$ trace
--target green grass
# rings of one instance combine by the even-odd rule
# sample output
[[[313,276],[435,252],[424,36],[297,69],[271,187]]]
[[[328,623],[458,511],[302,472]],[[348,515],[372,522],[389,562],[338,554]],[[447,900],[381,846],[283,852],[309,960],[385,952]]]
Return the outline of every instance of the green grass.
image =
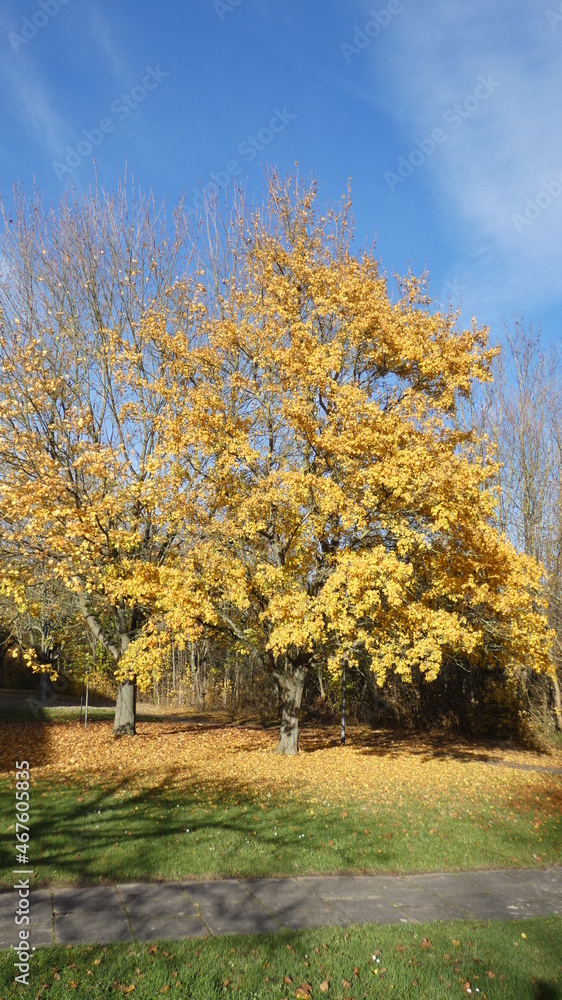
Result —
[[[13,701],[8,704],[0,702],[0,722],[9,721],[36,721],[41,722],[58,721],[77,722],[80,718],[80,706],[56,705],[42,705],[35,697],[19,702]],[[113,719],[115,714],[115,707],[88,706],[88,721]],[[84,724],[84,708],[82,714],[82,724]]]
[[[455,793],[430,802],[401,801],[400,805],[337,805],[324,801],[311,806],[301,794],[253,793],[232,781],[220,786],[186,779],[180,791],[165,783],[141,790],[128,786],[126,776],[118,783],[106,787],[36,781],[31,787],[30,860],[36,872],[34,884],[94,884],[105,882],[195,877],[264,876],[343,872],[406,872],[503,867],[542,867],[560,862],[560,819],[555,813],[542,815],[538,830],[534,824],[536,812],[523,809],[503,814],[492,805],[461,807]],[[0,885],[11,886],[15,855],[13,784],[0,782],[0,842],[6,872],[0,874]]]
[[[29,995],[34,998],[107,997],[126,995],[127,986],[135,998],[171,997],[207,1000],[236,996],[240,1000],[278,1000],[294,998],[300,985],[313,998],[325,996],[330,1000],[377,998],[438,1000],[451,997],[515,1000],[554,1000],[561,997],[561,919],[537,918],[519,921],[430,923],[425,925],[391,926],[368,925],[243,937],[231,937],[125,945],[40,948],[31,956],[30,987],[14,986],[13,952],[0,954],[0,994],[2,1000]]]

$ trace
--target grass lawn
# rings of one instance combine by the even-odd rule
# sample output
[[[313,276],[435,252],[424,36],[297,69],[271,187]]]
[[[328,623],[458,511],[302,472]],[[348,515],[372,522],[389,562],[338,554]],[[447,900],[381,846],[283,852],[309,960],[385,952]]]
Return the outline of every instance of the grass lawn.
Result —
[[[29,760],[31,767],[29,860],[35,871],[33,884],[95,884],[103,882],[195,877],[261,876],[343,872],[405,872],[504,867],[543,867],[560,863],[561,775],[525,769],[533,765],[560,766],[560,750],[549,756],[440,739],[408,738],[351,726],[346,747],[340,748],[336,731],[320,727],[303,729],[299,758],[280,758],[275,755],[276,731],[188,721],[184,717],[140,720],[135,739],[114,740],[110,720],[95,715],[86,731],[75,721],[19,721],[0,723],[0,823],[3,863],[1,885],[11,886],[15,855],[15,796],[13,771],[16,758]]]
[[[560,919],[540,918],[520,921],[430,923],[425,925],[391,926],[368,925],[246,937],[226,937],[194,941],[175,941],[128,945],[41,948],[31,956],[30,988],[13,985],[13,952],[0,954],[0,996],[5,1000],[25,994],[36,998],[105,997],[133,994],[139,1000],[164,996],[202,1000],[235,996],[240,1000],[276,1000],[325,996],[330,1000],[384,998],[406,999],[470,997],[486,1000],[555,1000],[562,997]]]

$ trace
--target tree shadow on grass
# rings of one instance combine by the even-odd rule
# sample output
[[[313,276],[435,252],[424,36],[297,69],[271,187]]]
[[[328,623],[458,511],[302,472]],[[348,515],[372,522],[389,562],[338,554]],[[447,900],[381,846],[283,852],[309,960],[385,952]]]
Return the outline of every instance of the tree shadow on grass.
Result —
[[[316,830],[313,841],[304,840],[308,824],[302,798],[263,800],[274,806],[273,812],[260,809],[261,793],[236,777],[207,781],[200,773],[187,779],[182,768],[175,768],[149,786],[139,787],[138,778],[113,776],[104,782],[103,773],[84,776],[81,781],[65,781],[55,788],[40,787],[35,798],[32,846],[34,872],[33,887],[58,886],[84,887],[115,883],[285,876],[290,877],[316,873],[331,874],[396,870],[398,859],[394,843],[388,843],[376,858],[376,870],[342,829],[337,849],[326,847],[331,831]],[[14,831],[9,831],[9,803],[0,801],[0,850],[9,855]]]
[[[554,984],[543,981],[539,981],[535,983],[535,1000],[560,1000],[561,995],[559,990]]]

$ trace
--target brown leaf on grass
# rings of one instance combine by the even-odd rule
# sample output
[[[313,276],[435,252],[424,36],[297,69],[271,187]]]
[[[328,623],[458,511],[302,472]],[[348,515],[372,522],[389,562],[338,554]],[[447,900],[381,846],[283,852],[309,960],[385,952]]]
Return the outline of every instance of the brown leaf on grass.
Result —
[[[292,979],[290,976],[286,975],[285,975],[283,979],[283,983],[286,984],[290,984],[292,983]]]
[[[296,990],[296,997],[300,1000],[308,1000],[311,995],[312,991],[312,986],[307,982],[303,982]]]
[[[495,974],[493,971],[489,970],[488,970],[486,974],[489,979],[491,980],[495,978]]]
[[[351,987],[351,983],[348,981],[342,978],[342,987],[346,990],[350,988]]]
[[[166,984],[160,988],[160,993],[166,994],[169,990],[169,986],[170,985]]]
[[[320,991],[324,993],[328,992],[329,988],[329,984],[328,980],[324,980],[320,985],[319,987]]]
[[[433,945],[429,938],[423,937],[420,943],[421,947],[424,949],[429,949],[433,948]]]
[[[397,952],[402,953],[406,951],[406,948],[402,945],[400,943],[396,945],[394,950]]]

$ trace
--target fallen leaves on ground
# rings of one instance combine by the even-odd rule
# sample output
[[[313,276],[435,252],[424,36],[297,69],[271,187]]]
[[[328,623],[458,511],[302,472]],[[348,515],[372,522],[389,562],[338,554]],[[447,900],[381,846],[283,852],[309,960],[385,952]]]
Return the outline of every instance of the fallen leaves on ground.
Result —
[[[533,810],[533,826],[540,838],[540,827],[545,815],[554,815],[557,808],[555,789],[560,783],[557,775],[522,769],[521,765],[555,766],[558,762],[558,755],[543,755],[421,736],[406,737],[361,726],[349,726],[347,744],[342,748],[335,732],[327,727],[307,726],[301,730],[301,753],[296,757],[275,756],[276,731],[215,723],[192,722],[185,715],[181,718],[138,722],[136,738],[114,739],[111,720],[95,721],[86,730],[76,722],[51,722],[46,725],[28,721],[0,724],[0,771],[11,772],[14,766],[13,746],[25,747],[34,779],[85,781],[94,778],[96,783],[114,786],[126,775],[129,789],[167,785],[179,788],[199,781],[224,787],[227,782],[242,785],[263,799],[266,793],[305,796],[313,811],[315,804],[325,801],[335,804],[363,803],[370,809],[414,798],[421,805],[433,806],[440,797],[450,798],[452,788],[458,790],[459,810],[464,813],[488,804],[492,812],[514,802],[513,823],[522,809]],[[519,765],[515,767],[489,766],[488,760]]]

